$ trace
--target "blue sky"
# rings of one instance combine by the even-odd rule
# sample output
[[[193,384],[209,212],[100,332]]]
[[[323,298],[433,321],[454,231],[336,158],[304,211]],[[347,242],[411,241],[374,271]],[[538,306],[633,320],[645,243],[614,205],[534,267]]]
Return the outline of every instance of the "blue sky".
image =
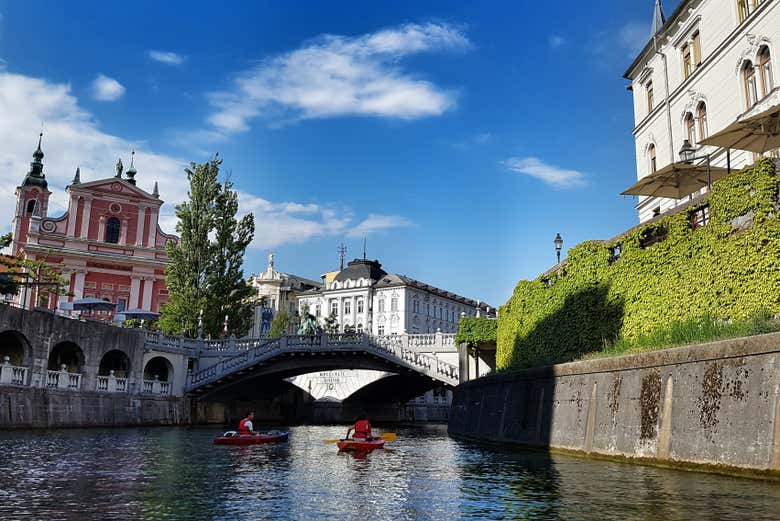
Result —
[[[588,239],[607,238],[637,223],[634,200],[617,195],[635,180],[632,104],[621,75],[648,38],[653,0],[540,3],[536,2],[233,2],[227,5],[204,2],[57,2],[0,0],[0,203],[10,218],[13,189],[23,178],[42,123],[44,130],[45,171],[54,190],[52,214],[65,204],[63,189],[79,165],[84,181],[111,176],[118,155],[128,164],[131,147],[136,147],[139,185],[149,190],[156,179],[166,203],[162,225],[173,232],[173,204],[187,195],[181,166],[219,152],[241,195],[242,208],[255,213],[257,232],[246,262],[247,273],[263,271],[268,251],[277,252],[277,269],[314,278],[338,265],[337,245],[344,241],[351,257],[362,255],[362,236],[367,235],[368,257],[381,259],[386,269],[495,305],[504,304],[519,279],[533,278],[554,262],[553,238],[559,231],[568,247]],[[666,1],[667,14],[676,5]]]

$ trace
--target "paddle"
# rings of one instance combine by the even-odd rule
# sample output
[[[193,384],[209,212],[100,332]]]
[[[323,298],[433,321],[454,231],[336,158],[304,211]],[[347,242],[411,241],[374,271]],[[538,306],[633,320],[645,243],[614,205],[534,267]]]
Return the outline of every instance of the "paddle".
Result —
[[[384,433],[378,437],[374,437],[374,439],[380,439],[384,441],[397,441],[397,433]],[[326,444],[334,444],[338,442],[344,440],[336,439],[330,439],[322,441]]]

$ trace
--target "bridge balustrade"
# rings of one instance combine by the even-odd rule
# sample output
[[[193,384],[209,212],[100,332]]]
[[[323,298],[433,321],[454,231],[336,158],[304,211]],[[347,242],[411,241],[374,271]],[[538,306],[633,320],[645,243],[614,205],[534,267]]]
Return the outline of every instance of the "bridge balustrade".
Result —
[[[51,370],[47,371],[47,380],[46,384],[47,388],[70,390],[80,390],[81,379],[82,375],[77,373],[70,373],[66,370],[66,366],[63,364],[60,371],[55,371]]]
[[[99,392],[106,392],[110,393],[121,392],[127,392],[128,386],[127,378],[118,378],[114,376],[114,371],[112,370],[108,376],[98,376],[97,379],[96,390]]]
[[[143,380],[143,391],[144,393],[160,395],[167,395],[171,394],[171,386],[169,382],[165,381],[160,381],[157,377],[153,380]]]
[[[0,367],[0,385],[15,385],[20,386],[27,385],[27,376],[29,371],[27,367],[15,366],[10,365],[9,357],[5,357],[5,361]]]

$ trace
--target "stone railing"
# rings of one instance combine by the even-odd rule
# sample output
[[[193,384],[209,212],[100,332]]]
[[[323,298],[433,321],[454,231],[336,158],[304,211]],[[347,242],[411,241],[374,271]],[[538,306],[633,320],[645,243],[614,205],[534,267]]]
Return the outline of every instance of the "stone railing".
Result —
[[[128,385],[127,378],[118,378],[114,376],[114,372],[112,369],[109,376],[98,376],[96,390],[99,392],[106,392],[110,393],[121,392],[128,392]]]
[[[195,373],[190,374],[188,384],[189,390],[215,382],[224,377],[283,353],[324,353],[344,351],[354,352],[359,351],[382,358],[398,365],[412,369],[450,385],[456,385],[458,381],[458,367],[442,361],[433,355],[408,348],[408,335],[373,336],[359,333],[351,334],[312,336],[285,336],[262,344],[250,350],[246,350]],[[440,340],[443,335],[436,333],[438,345],[443,345]]]
[[[27,385],[27,376],[29,371],[27,367],[16,366],[10,365],[10,363],[7,359],[0,367],[0,385],[15,385],[20,386]]]
[[[46,387],[53,389],[76,390],[80,389],[82,375],[77,373],[69,373],[64,365],[63,365],[60,371],[47,371]]]
[[[153,380],[143,380],[143,393],[146,393],[160,395],[171,395],[171,384],[166,381],[160,381],[157,377]]]

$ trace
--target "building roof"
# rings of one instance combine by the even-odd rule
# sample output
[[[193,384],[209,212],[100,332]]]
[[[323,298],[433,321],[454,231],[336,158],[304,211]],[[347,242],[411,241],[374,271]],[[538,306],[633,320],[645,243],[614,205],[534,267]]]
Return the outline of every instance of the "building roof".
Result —
[[[384,288],[405,286],[412,287],[434,294],[440,297],[456,301],[466,305],[486,310],[488,308],[495,309],[485,303],[464,297],[456,294],[427,284],[407,276],[398,274],[389,274],[380,280],[374,287],[378,289]]]
[[[653,38],[671,28],[676,26],[676,21],[681,14],[687,12],[687,7],[696,0],[681,0],[677,7],[669,18],[664,19],[662,9],[659,13],[658,3],[654,9],[652,27],[652,31],[645,46],[625,72],[623,78],[631,80],[633,71],[646,59],[653,50],[654,45]],[[660,18],[660,26],[659,26],[657,18]]]
[[[349,280],[367,279],[375,281],[379,280],[388,274],[381,268],[381,263],[377,260],[358,259],[348,262],[347,268],[343,270],[336,276],[334,280],[339,282]]]

